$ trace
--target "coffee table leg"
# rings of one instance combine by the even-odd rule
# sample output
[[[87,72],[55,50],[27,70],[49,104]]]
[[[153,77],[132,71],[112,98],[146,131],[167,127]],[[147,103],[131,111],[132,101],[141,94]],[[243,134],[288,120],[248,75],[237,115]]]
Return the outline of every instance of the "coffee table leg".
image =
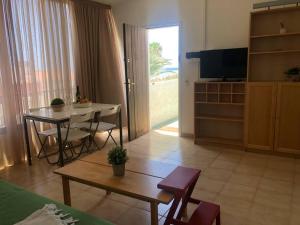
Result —
[[[151,206],[151,225],[158,225],[158,203],[156,202],[150,202]]]
[[[71,201],[70,190],[69,179],[66,177],[62,176],[63,193],[64,199],[64,204],[70,206],[71,206]]]

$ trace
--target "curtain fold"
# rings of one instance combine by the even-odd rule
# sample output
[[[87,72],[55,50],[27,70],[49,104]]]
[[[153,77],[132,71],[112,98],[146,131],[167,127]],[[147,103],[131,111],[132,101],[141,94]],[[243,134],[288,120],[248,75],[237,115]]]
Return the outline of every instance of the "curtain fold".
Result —
[[[74,29],[77,35],[75,40],[74,40],[76,64],[76,79],[81,91],[81,93],[90,99],[94,102],[108,103],[113,104],[122,104],[123,118],[124,124],[126,119],[125,113],[124,80],[124,69],[120,48],[120,43],[118,39],[117,30],[111,9],[85,3],[81,1],[75,0],[72,3],[74,11]]]
[[[71,24],[69,4],[68,0],[0,0],[1,7],[0,22],[1,36],[0,49],[0,142],[0,168],[25,160],[25,153],[23,139],[22,114],[30,108],[48,106],[52,98],[59,97],[64,99],[67,103],[71,102],[75,87],[74,64],[74,55],[72,46],[73,40],[73,33]]]

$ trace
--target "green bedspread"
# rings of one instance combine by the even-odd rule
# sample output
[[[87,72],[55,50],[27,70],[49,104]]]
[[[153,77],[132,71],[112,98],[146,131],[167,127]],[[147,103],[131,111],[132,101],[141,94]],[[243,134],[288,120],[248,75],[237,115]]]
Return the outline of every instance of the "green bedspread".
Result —
[[[11,225],[20,221],[24,219],[30,215],[35,211],[43,207],[45,204],[52,203],[56,204],[58,208],[64,210],[65,213],[71,213],[72,217],[81,220],[75,225],[112,225],[112,224],[103,220],[98,219],[94,217],[81,212],[65,205],[27,191],[9,183],[0,180],[0,225]]]

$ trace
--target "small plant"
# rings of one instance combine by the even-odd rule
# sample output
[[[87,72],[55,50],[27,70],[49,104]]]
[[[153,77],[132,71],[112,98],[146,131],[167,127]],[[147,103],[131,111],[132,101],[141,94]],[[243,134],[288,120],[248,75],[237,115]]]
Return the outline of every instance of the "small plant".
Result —
[[[108,153],[108,160],[109,164],[116,165],[121,165],[126,163],[128,159],[127,152],[127,150],[122,148],[121,146],[119,146],[112,148]]]
[[[291,76],[300,75],[300,68],[298,67],[293,67],[295,68],[291,68],[285,72],[286,75]]]
[[[56,98],[51,101],[51,106],[54,106],[61,105],[65,104],[63,100],[60,98]]]

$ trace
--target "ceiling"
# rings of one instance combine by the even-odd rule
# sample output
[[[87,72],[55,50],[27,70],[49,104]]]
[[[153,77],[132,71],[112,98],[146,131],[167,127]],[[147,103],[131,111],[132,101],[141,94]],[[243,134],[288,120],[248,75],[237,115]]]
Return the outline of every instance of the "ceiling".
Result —
[[[113,5],[123,1],[126,1],[124,0],[94,0],[94,1],[106,4]]]

